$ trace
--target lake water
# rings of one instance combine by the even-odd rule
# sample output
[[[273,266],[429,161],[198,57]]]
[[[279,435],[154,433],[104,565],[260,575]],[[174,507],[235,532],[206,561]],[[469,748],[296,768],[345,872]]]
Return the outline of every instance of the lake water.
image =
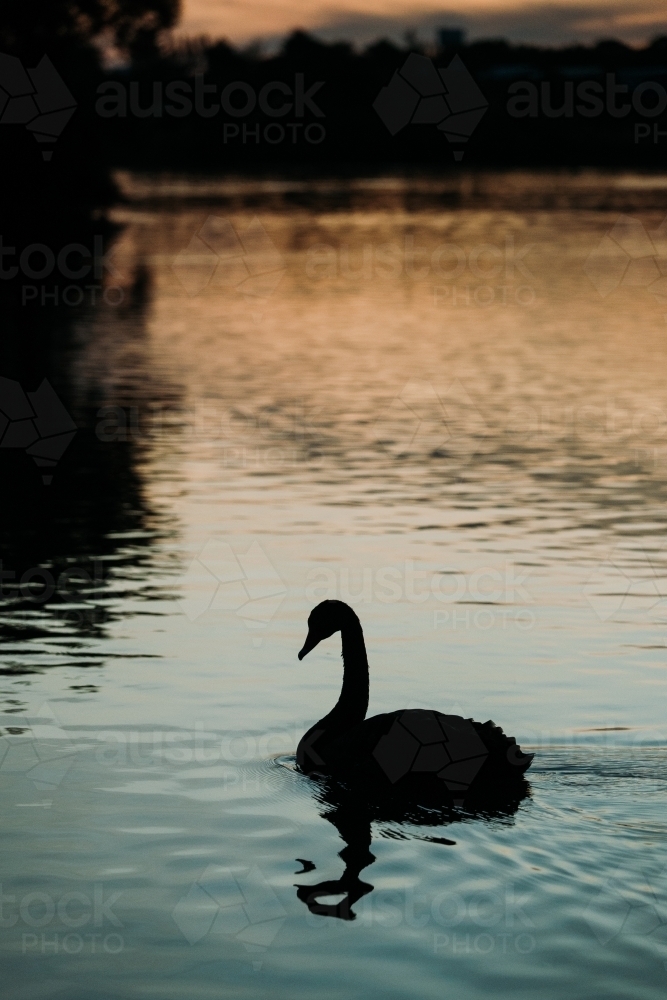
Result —
[[[365,200],[298,197],[267,183],[220,190],[183,183],[170,193],[138,185],[113,215],[119,228],[103,302],[76,311],[52,381],[80,429],[45,487],[27,454],[15,457],[28,485],[13,492],[2,530],[3,577],[0,778],[3,793],[0,943],[13,998],[294,997],[663,997],[667,982],[666,650],[667,598],[667,236],[660,194],[629,212],[548,196],[556,181],[532,178],[523,209],[520,181],[499,178],[478,205],[407,204],[390,182],[370,184]],[[374,863],[360,874],[371,889],[353,906],[354,921],[309,912],[294,887],[341,877],[343,844],[311,781],[293,770],[297,739],[337,698],[342,673],[336,636],[298,663],[310,608],[326,596],[350,601],[364,625],[371,669],[370,713],[426,706],[497,723],[537,754],[529,775],[531,792],[511,815],[487,819],[462,815],[439,829],[387,822],[372,825]],[[647,179],[624,177],[617,190],[644,192]]]

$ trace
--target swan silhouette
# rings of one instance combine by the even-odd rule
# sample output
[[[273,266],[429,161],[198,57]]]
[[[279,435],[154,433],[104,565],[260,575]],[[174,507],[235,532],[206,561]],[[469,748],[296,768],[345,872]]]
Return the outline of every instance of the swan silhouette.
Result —
[[[524,782],[523,775],[533,760],[533,754],[522,752],[515,739],[508,736],[490,720],[484,723],[427,710],[407,709],[366,718],[369,696],[369,668],[361,623],[352,608],[339,600],[325,600],[313,609],[308,620],[308,636],[298,656],[301,661],[319,642],[337,632],[341,632],[344,669],[341,693],[335,707],[304,734],[297,747],[297,765],[303,773],[327,775],[381,799],[400,797],[423,803],[450,801],[456,806],[501,798]]]

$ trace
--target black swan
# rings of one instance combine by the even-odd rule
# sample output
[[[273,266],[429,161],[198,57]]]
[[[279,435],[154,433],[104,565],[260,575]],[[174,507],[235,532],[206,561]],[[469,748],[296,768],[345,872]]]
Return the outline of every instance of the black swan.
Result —
[[[533,753],[523,753],[514,738],[508,737],[491,720],[484,723],[427,710],[407,709],[366,718],[369,695],[369,669],[361,623],[352,608],[339,600],[325,600],[313,609],[308,620],[308,637],[298,656],[301,661],[321,640],[341,631],[344,670],[341,694],[334,708],[307,731],[300,741],[297,750],[297,765],[303,773],[326,775],[383,796],[416,798],[424,802],[449,800],[457,806],[497,795],[501,797],[524,782],[523,775],[533,760]]]

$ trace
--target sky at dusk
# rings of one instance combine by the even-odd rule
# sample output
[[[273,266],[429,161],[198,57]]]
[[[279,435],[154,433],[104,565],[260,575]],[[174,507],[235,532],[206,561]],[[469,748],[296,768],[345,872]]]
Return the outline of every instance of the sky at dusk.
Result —
[[[183,0],[183,13],[178,31],[183,34],[226,38],[237,44],[260,39],[274,43],[297,27],[328,41],[344,39],[363,45],[382,37],[401,41],[406,31],[414,31],[419,39],[429,42],[438,26],[465,28],[469,40],[501,36],[513,42],[559,45],[575,42],[591,43],[603,38],[617,38],[633,45],[642,45],[657,35],[667,34],[667,6],[663,0],[557,0],[547,3],[513,0],[474,0],[437,6],[426,0]]]

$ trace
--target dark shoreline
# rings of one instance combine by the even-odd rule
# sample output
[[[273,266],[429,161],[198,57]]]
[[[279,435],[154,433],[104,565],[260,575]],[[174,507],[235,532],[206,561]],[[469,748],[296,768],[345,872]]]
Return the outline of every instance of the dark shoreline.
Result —
[[[307,179],[275,175],[256,177],[194,173],[185,174],[165,172],[117,171],[113,177],[122,197],[116,209],[122,205],[167,210],[179,207],[214,206],[230,211],[290,212],[299,209],[319,212],[376,210],[414,212],[440,210],[490,209],[534,211],[575,210],[629,212],[667,210],[667,173],[641,173],[616,170],[560,170],[460,171],[455,174],[417,173],[382,174],[351,177],[314,177]]]

